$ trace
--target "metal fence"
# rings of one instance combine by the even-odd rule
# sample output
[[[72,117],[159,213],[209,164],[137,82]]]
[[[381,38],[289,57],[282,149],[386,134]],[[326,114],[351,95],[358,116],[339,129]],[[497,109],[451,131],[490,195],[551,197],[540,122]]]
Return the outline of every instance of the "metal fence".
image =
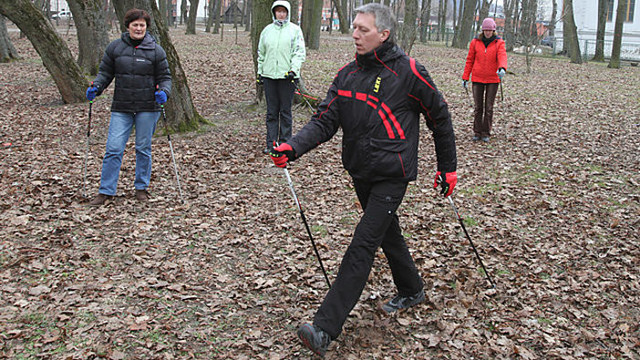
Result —
[[[620,59],[624,61],[640,62],[640,43],[623,42],[621,45]],[[584,61],[587,61],[595,55],[597,40],[593,39],[583,40],[581,44],[582,56]],[[604,39],[603,44],[604,55],[606,59],[610,59],[613,45],[613,41]],[[563,46],[563,42],[562,38],[556,38],[553,44],[553,54],[556,54],[562,51]]]

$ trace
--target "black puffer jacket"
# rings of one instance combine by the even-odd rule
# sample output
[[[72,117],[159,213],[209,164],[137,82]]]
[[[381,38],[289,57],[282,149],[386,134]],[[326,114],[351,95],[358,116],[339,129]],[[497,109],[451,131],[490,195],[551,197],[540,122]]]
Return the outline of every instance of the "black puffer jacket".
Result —
[[[341,127],[343,132],[342,159],[344,166],[353,178],[371,181],[390,179],[414,180],[417,175],[419,128],[419,113],[424,114],[428,126],[433,132],[439,172],[452,172],[456,170],[456,150],[454,133],[448,107],[424,67],[413,59],[405,55],[399,47],[384,42],[380,47],[369,53],[356,56],[356,60],[348,64],[339,71],[328,92],[327,96],[309,122],[288,142],[299,156],[331,138]]]
[[[134,46],[128,32],[124,32],[120,38],[110,43],[106,49],[99,68],[99,73],[93,83],[98,89],[99,96],[115,77],[115,91],[112,104],[111,111],[133,113],[137,112],[160,111],[160,107],[155,101],[156,85],[169,96],[171,91],[171,75],[165,52],[148,32],[138,46]]]

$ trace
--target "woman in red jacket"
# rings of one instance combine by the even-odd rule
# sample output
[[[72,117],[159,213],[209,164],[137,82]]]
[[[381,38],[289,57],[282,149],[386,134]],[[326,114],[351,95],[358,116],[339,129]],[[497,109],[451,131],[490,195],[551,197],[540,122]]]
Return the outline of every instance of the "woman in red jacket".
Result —
[[[473,141],[479,141],[488,142],[490,138],[493,118],[493,107],[499,84],[506,71],[507,65],[507,58],[504,40],[496,35],[496,22],[490,18],[485,18],[482,24],[482,32],[471,41],[463,75],[463,86],[466,90],[471,73],[473,83],[472,90],[475,104],[474,115],[474,134]]]

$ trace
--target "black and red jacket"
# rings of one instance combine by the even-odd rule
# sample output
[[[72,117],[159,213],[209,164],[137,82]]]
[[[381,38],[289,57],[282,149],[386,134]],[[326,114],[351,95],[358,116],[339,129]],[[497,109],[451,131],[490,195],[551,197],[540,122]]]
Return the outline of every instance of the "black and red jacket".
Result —
[[[433,133],[437,158],[437,169],[442,172],[452,172],[456,170],[456,150],[454,133],[448,106],[424,67],[393,44],[383,43],[380,47],[366,54],[356,56],[356,60],[346,65],[338,72],[324,100],[309,122],[287,143],[292,146],[298,157],[331,138],[341,127],[343,132],[342,155],[343,164],[353,178],[374,182],[382,180],[395,179],[410,181],[416,179],[417,170],[420,112],[424,115],[428,126]]]

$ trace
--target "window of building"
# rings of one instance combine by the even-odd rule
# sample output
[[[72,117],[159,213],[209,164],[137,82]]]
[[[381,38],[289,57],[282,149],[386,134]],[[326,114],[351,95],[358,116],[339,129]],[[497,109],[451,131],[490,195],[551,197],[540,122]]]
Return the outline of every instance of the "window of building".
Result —
[[[633,23],[634,19],[635,5],[636,0],[626,0],[627,4],[625,13],[625,17],[624,22],[628,22]],[[609,7],[607,10],[607,21],[614,21],[613,17],[614,11],[614,2],[616,1],[610,0],[609,3]],[[624,0],[618,0],[621,1],[626,1]]]

